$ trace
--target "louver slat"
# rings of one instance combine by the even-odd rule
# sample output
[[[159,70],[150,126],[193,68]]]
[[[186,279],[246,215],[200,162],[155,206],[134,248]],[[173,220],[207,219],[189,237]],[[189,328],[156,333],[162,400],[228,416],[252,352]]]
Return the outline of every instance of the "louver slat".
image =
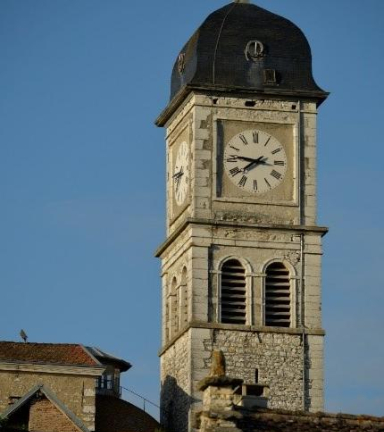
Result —
[[[282,263],[273,263],[267,268],[266,272],[265,295],[265,323],[267,326],[290,327],[291,323],[291,298],[289,272]]]
[[[229,260],[222,266],[221,285],[221,323],[238,324],[246,324],[246,289],[245,270],[239,261],[235,260]]]

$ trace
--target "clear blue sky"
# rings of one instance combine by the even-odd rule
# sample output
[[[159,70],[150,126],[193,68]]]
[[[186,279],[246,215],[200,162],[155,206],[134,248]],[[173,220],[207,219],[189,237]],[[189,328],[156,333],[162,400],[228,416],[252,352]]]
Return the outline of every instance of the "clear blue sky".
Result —
[[[155,127],[152,122],[167,103],[171,68],[179,50],[208,13],[226,4],[223,0],[168,0],[164,1],[102,0],[0,0],[0,193],[2,205],[0,231],[0,339],[17,340],[20,328],[24,328],[34,342],[75,342],[99,346],[132,362],[134,366],[126,375],[124,385],[157,402],[159,387],[157,351],[160,345],[160,296],[159,265],[152,253],[164,238],[165,173],[164,131]],[[333,94],[319,110],[319,223],[331,227],[326,239],[323,276],[324,326],[327,332],[326,353],[326,397],[328,410],[384,415],[384,312],[384,274],[383,185],[384,143],[383,80],[384,2],[380,0],[259,0],[257,4],[292,20],[303,29],[312,46],[315,76],[319,85]]]

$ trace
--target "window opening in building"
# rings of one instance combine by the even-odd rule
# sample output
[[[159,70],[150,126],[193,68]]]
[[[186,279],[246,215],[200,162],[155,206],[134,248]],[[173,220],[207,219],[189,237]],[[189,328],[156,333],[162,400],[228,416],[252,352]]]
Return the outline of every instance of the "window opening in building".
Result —
[[[222,267],[221,282],[221,323],[238,324],[246,324],[246,283],[245,270],[241,263],[238,260],[233,259],[226,261]]]
[[[265,294],[265,326],[286,327],[290,327],[291,323],[291,295],[289,271],[283,263],[276,262],[269,265],[266,271]]]

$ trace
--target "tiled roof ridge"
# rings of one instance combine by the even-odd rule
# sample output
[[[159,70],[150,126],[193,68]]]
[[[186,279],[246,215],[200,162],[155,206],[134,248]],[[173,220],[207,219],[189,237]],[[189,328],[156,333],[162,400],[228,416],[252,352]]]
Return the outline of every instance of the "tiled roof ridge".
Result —
[[[0,345],[4,343],[7,343],[21,345],[53,345],[58,346],[56,345],[65,346],[82,346],[82,344],[78,343],[63,343],[39,342],[33,342],[27,341],[29,342],[16,341],[12,341],[0,340]]]
[[[96,367],[102,365],[82,344],[70,343],[50,343],[28,342],[0,341],[0,361],[22,363],[66,365]]]

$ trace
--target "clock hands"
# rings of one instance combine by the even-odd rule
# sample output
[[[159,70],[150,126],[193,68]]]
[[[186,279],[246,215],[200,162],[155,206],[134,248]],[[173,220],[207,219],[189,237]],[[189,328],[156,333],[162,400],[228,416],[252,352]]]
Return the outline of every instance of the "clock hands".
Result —
[[[261,156],[256,159],[248,157],[236,155],[231,155],[230,158],[232,159],[236,158],[236,160],[242,160],[250,163],[245,166],[236,173],[245,172],[247,172],[259,165],[261,164],[264,165],[270,165],[266,163],[267,157],[264,161],[265,156]]]
[[[263,162],[262,159],[263,161],[264,156],[262,156],[256,159],[246,158],[249,159],[251,162],[243,168],[243,172],[247,172],[260,164],[264,163]]]
[[[249,162],[253,162],[251,163],[258,161],[264,157],[264,156],[259,157],[261,158],[256,159],[243,156],[233,155],[231,155],[231,158],[235,158],[241,160],[247,161]]]
[[[274,166],[272,164],[268,163],[267,164],[267,159],[263,160],[262,161],[261,159],[260,164],[268,166]]]
[[[180,170],[180,171],[176,173],[173,176],[174,181],[175,179],[176,185],[176,191],[178,190],[180,183],[181,178],[184,174],[184,171],[182,166]]]
[[[255,130],[246,130],[234,136],[223,148],[222,160],[223,170],[227,175],[229,179],[235,186],[255,195],[260,195],[266,193],[275,188],[284,180],[287,171],[288,159],[283,145],[274,137],[263,131]]]
[[[173,175],[172,177],[176,180],[180,179],[184,174],[183,169],[182,167],[181,170]]]

